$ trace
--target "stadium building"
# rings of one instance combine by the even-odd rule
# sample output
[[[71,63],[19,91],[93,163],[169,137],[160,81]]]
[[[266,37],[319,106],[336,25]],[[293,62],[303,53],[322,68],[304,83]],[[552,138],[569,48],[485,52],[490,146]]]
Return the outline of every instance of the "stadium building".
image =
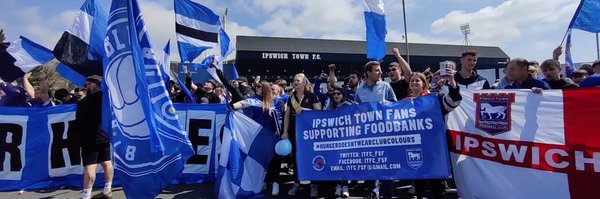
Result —
[[[262,79],[273,80],[281,78],[291,80],[294,74],[303,72],[310,78],[318,75],[330,64],[336,64],[338,77],[343,80],[351,71],[358,71],[362,73],[362,67],[367,61],[365,52],[366,48],[366,41],[357,41],[339,40],[292,38],[245,36],[237,36],[236,47],[236,58],[235,62],[239,75],[251,78],[260,74]],[[430,66],[433,72],[439,69],[439,62],[449,60],[455,61],[459,65],[460,56],[464,51],[473,50],[479,52],[477,67],[478,73],[487,78],[492,83],[501,76],[501,71],[510,57],[499,47],[432,44],[409,43],[410,63],[413,71],[423,71]],[[385,75],[389,63],[396,60],[392,52],[392,47],[398,47],[405,60],[407,52],[404,43],[387,42],[387,53],[382,64],[382,69]]]

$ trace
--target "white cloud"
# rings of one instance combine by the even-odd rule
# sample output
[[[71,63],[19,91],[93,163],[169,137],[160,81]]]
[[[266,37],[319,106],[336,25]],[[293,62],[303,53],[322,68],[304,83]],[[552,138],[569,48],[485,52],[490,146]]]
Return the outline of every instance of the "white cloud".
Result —
[[[264,0],[255,2],[251,5],[266,12],[273,11],[265,18],[269,20],[257,26],[259,31],[275,36],[300,37],[320,37],[327,34],[329,35],[354,33],[359,29],[362,24],[362,5],[354,1],[340,0],[334,0],[322,1],[316,0],[296,1],[292,3],[285,1],[278,2]]]
[[[265,12],[270,13],[281,8],[286,8],[293,7],[297,3],[299,3],[297,1],[289,0],[250,0],[249,5],[250,7],[261,9],[261,11]]]
[[[74,21],[75,16],[79,10],[67,10],[62,12],[59,15],[55,16],[53,21],[54,21],[59,24],[63,24],[66,25],[65,28]]]
[[[425,43],[446,44],[452,44],[456,45],[462,43],[462,41],[454,40],[447,40],[443,38],[437,37],[432,37],[422,34],[414,32],[408,32],[408,39],[410,43]],[[403,30],[402,32],[395,30],[389,30],[386,39],[386,41],[391,42],[404,42],[405,40],[404,34]]]
[[[539,0],[514,0],[510,1],[506,1],[496,7],[490,6],[480,9],[474,12],[467,12],[459,10],[452,11],[442,18],[438,19],[432,23],[431,28],[432,32],[439,35],[460,35],[459,26],[465,23],[469,23],[471,28],[471,40],[475,43],[498,45],[504,41],[520,37],[527,31],[534,31],[541,32],[559,26],[564,26],[569,20],[577,6],[578,2],[567,0],[555,0],[551,1]]]
[[[234,38],[238,35],[252,36],[256,36],[260,35],[257,31],[249,27],[245,26],[243,26],[237,23],[232,21],[228,21],[227,24],[226,30],[228,35],[231,37],[229,38]]]
[[[364,40],[364,35],[353,33],[334,33],[332,34],[326,34],[321,37],[322,39],[326,39],[343,40]]]
[[[175,41],[176,43],[175,26],[175,22],[174,11],[170,10],[155,2],[145,1],[144,3],[140,3],[141,9],[144,19],[147,30],[148,31],[154,46],[155,52],[162,52],[162,49],[168,40],[171,39],[172,47]],[[172,55],[175,53],[171,53]]]
[[[36,6],[29,6],[21,9],[19,13],[14,13],[15,17],[11,22],[10,32],[15,35],[10,35],[10,37],[15,39],[20,35],[24,36],[33,40],[50,49],[52,49],[60,37],[63,31],[67,29],[69,25],[72,21],[76,12],[75,10],[66,10],[56,15],[48,16],[44,16],[40,13],[41,11],[40,7]]]

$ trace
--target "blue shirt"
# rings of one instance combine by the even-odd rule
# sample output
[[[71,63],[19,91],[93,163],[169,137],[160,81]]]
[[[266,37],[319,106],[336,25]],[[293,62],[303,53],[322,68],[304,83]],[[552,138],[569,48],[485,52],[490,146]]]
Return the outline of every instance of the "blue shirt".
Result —
[[[289,97],[288,93],[284,92],[281,97],[284,103],[287,103]]]
[[[531,77],[532,76],[527,76],[529,77],[520,84],[516,82],[514,82],[506,86],[504,89],[530,89],[534,87],[545,89],[545,90],[550,89],[549,85],[545,82]]]
[[[348,99],[352,101],[356,101],[356,92],[353,90],[349,88],[344,88],[346,92],[347,96]]]
[[[581,82],[580,87],[595,87],[600,86],[600,74],[597,74],[590,76],[585,79]]]
[[[390,84],[386,82],[379,80],[375,84],[370,86],[365,83],[358,88],[356,92],[356,102],[369,102],[373,101],[375,102],[390,101],[394,102],[397,101],[396,97]]]

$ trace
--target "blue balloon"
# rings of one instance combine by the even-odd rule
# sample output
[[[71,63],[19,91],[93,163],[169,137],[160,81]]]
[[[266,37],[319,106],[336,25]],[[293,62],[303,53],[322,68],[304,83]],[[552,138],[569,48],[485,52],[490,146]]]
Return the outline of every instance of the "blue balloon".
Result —
[[[285,156],[290,154],[292,149],[292,147],[291,142],[287,139],[283,139],[285,140],[280,140],[280,141],[276,143],[275,150],[275,151],[278,155]]]

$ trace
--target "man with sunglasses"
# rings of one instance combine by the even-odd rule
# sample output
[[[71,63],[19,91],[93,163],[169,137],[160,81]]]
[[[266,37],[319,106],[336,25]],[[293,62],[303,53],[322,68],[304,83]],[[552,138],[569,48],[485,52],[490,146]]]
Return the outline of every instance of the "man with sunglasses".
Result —
[[[393,52],[398,61],[399,62],[393,62],[389,64],[388,69],[388,75],[390,78],[390,84],[395,94],[397,99],[402,99],[408,96],[409,82],[410,76],[412,75],[412,71],[410,67],[406,61],[402,58],[399,52],[398,48],[393,48]]]

